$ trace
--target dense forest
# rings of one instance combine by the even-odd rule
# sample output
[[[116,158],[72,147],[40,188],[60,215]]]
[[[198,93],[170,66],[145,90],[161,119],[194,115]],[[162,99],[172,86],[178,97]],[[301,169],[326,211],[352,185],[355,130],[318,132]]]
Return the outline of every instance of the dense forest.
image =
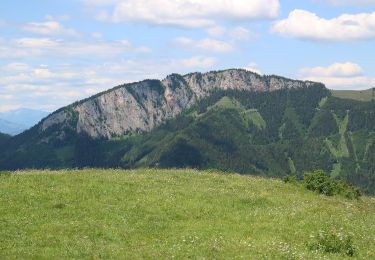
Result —
[[[0,144],[3,143],[11,137],[11,136],[8,135],[0,132]]]
[[[188,110],[147,133],[127,135],[109,140],[95,140],[85,135],[78,135],[66,128],[63,137],[57,135],[53,128],[41,133],[36,127],[3,143],[1,149],[0,168],[4,170],[12,170],[20,168],[113,167],[127,168],[144,167],[176,168],[189,167],[204,169],[213,168],[247,174],[277,177],[288,175],[302,176],[304,172],[319,168],[331,173],[332,177],[346,180],[360,187],[366,193],[375,194],[375,101],[363,102],[333,97],[323,85],[317,84],[313,87],[269,92],[255,92],[232,90],[216,90]]]

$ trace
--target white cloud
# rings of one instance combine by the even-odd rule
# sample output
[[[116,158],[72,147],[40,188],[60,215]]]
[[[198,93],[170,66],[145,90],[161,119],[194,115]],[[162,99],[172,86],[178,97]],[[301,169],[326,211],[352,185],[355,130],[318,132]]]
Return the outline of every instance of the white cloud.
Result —
[[[156,25],[166,25],[190,28],[207,27],[213,27],[219,21],[247,20],[260,19],[273,19],[279,16],[280,6],[279,0],[254,0],[250,1],[246,0],[150,0],[113,0],[109,1],[97,0],[92,1],[87,0],[85,1],[86,6],[103,8],[108,8],[103,10],[98,11],[97,17],[101,20],[115,22],[138,22]],[[108,7],[112,7],[113,10],[109,11]]]
[[[37,34],[44,35],[52,36],[53,35],[60,35],[77,36],[80,34],[74,30],[70,28],[66,28],[58,22],[53,20],[48,20],[44,22],[34,22],[28,23],[26,24],[21,27],[22,30]]]
[[[244,69],[249,71],[254,72],[261,75],[263,74],[262,72],[256,63],[249,63]]]
[[[89,6],[105,6],[117,4],[121,2],[123,0],[83,0],[84,3]]]
[[[9,111],[9,110],[13,110],[21,108],[21,105],[16,105],[4,104],[0,104],[0,112]]]
[[[12,41],[19,47],[30,48],[51,48],[60,45],[60,41],[52,40],[48,38],[23,38]]]
[[[363,74],[363,70],[358,64],[350,63],[352,62],[347,62],[345,63],[335,63],[327,67],[322,67],[306,68],[301,70],[301,73],[305,75],[315,76],[326,77],[351,77],[362,76]]]
[[[208,68],[212,68],[214,64],[215,66],[216,60],[216,59],[211,57],[207,57],[197,56],[198,57],[193,57],[188,59],[184,59],[176,63],[180,63],[183,67],[188,68],[203,68],[207,69]]]
[[[222,26],[213,26],[215,27],[208,28],[207,31],[208,34],[213,37],[219,37],[225,34],[226,30],[226,28]]]
[[[248,40],[252,38],[256,38],[258,35],[243,27],[239,27],[241,26],[233,28],[229,33],[229,36],[234,39],[239,40]]]
[[[13,97],[13,95],[8,95],[10,94],[6,95],[0,94],[0,100],[8,99],[12,99]]]
[[[83,57],[108,58],[131,53],[148,53],[152,50],[144,46],[133,46],[128,40],[112,41],[99,40],[93,41],[75,41],[59,40],[48,38],[22,38],[20,39],[15,39],[8,41],[3,41],[0,47],[0,58],[23,58],[46,57],[50,58]]]
[[[51,15],[46,15],[45,18],[46,20],[51,21],[69,21],[71,19],[70,15],[66,14],[64,14],[62,15],[55,16]]]
[[[364,6],[371,5],[375,4],[375,0],[320,0],[320,2],[321,2],[337,6]]]
[[[367,89],[375,86],[375,78],[372,78],[365,75],[363,69],[357,64],[348,62],[344,63],[335,63],[331,65],[326,67],[321,67],[323,66],[308,68],[304,68],[300,70],[300,76],[305,80],[315,81],[324,83],[328,88],[337,89]]]
[[[5,70],[9,72],[10,71],[25,71],[29,69],[30,68],[28,64],[17,62],[12,63],[8,64],[3,67],[3,70]]]
[[[90,34],[92,35],[91,36],[97,39],[99,39],[103,38],[103,37],[102,33],[98,32],[94,32]]]
[[[235,50],[235,47],[230,43],[228,43],[223,41],[207,38],[202,40],[196,41],[186,37],[179,37],[174,40],[174,43],[179,46],[192,49],[196,49],[200,50],[218,52],[230,52]]]
[[[0,66],[0,76],[2,84],[0,87],[0,96],[1,102],[0,109],[5,110],[16,107],[24,107],[51,111],[80,99],[85,98],[91,95],[111,88],[120,84],[153,78],[160,79],[173,72],[182,74],[190,72],[192,70],[212,69],[217,60],[213,57],[199,56],[180,59],[150,60],[131,59],[112,62],[102,63],[98,65],[92,64],[88,64],[84,65],[80,64],[42,65],[34,66],[29,64],[16,63]],[[15,71],[10,68],[17,68]]]
[[[229,28],[226,28],[222,26],[214,26],[216,27],[211,27],[206,30],[209,36],[216,38],[226,39],[230,38],[232,42],[235,41],[243,41],[248,40],[253,38],[257,38],[260,34],[255,33],[244,27],[240,26],[233,27]]]
[[[295,10],[290,13],[288,18],[277,22],[272,26],[272,31],[281,35],[302,39],[321,41],[349,41],[362,40],[375,39],[375,12],[371,13],[363,13],[351,15],[352,14],[344,14],[338,17],[331,19],[324,19],[311,12],[303,10]]]

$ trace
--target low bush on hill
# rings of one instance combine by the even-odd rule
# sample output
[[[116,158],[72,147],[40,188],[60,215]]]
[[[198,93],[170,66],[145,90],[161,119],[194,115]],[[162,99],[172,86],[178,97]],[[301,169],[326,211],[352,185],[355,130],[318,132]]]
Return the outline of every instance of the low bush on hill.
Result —
[[[359,189],[348,183],[338,180],[334,179],[329,176],[322,170],[315,170],[312,172],[306,172],[303,178],[300,182],[306,189],[328,196],[340,195],[345,197],[349,199],[358,199],[362,195]],[[299,183],[295,176],[287,176],[283,178],[285,183]]]
[[[326,253],[338,254],[342,254],[351,257],[355,256],[356,252],[356,249],[353,243],[353,238],[351,234],[346,234],[341,228],[340,230],[334,229],[327,230],[323,230],[319,231],[316,235],[311,236],[312,240],[308,244],[309,249],[313,251],[320,251]]]

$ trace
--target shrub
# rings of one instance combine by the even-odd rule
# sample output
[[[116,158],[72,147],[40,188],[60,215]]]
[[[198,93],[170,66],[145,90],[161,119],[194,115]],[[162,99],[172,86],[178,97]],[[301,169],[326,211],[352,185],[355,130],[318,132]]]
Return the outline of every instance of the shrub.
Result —
[[[303,182],[306,188],[309,190],[315,191],[321,194],[323,194],[327,196],[333,196],[335,193],[336,188],[335,185],[334,181],[328,176],[327,176],[323,170],[316,170],[313,172],[304,174]]]
[[[308,246],[310,250],[314,250],[321,251],[327,253],[340,253],[351,257],[355,255],[356,251],[353,241],[352,235],[344,233],[342,229],[338,231],[336,229],[332,229],[328,231],[319,231],[317,235],[312,237],[314,240],[309,243]]]
[[[297,183],[297,179],[296,176],[285,176],[283,179],[284,183],[288,183],[295,184]]]
[[[340,194],[349,199],[357,199],[362,196],[362,194],[360,190],[352,185],[341,181],[338,182],[338,186],[339,194]]]
[[[362,195],[358,188],[355,187],[342,181],[333,179],[328,176],[323,170],[316,170],[309,173],[304,173],[303,183],[305,187],[309,190],[315,191],[326,196],[341,195],[349,199],[358,199]]]

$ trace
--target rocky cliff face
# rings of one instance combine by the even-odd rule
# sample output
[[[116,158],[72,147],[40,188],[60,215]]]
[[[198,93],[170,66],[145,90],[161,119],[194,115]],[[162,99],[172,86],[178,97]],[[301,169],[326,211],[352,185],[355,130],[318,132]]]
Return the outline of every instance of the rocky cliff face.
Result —
[[[198,100],[206,96],[215,89],[232,89],[252,91],[271,91],[286,88],[299,88],[311,86],[314,82],[306,82],[287,79],[275,76],[263,76],[244,70],[226,70],[228,71],[189,74],[184,76],[173,74],[161,81],[155,80],[149,80],[120,86],[60,110],[43,120],[39,126],[39,131],[45,131],[53,127],[62,131],[66,126],[79,133],[84,133],[94,138],[109,138],[126,134],[132,132],[141,132],[148,131],[166,120],[175,116],[188,108]]]

